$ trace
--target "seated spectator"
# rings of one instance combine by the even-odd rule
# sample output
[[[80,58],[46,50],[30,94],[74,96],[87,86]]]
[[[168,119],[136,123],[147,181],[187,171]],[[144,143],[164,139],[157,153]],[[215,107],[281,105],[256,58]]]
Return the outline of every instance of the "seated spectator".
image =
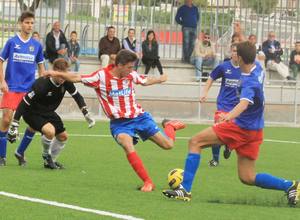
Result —
[[[260,63],[264,70],[265,70],[265,60],[266,58],[264,52],[262,50],[262,46],[257,43],[257,39],[256,35],[252,34],[250,34],[248,38],[248,41],[254,45],[255,45],[257,53],[257,59]]]
[[[135,70],[137,70],[139,62],[140,55],[141,55],[139,51],[139,46],[138,48],[137,42],[135,38],[135,29],[131,28],[128,31],[128,37],[125,38],[122,43],[122,48],[125,49],[126,49],[136,54],[138,58],[136,62],[135,63]]]
[[[57,21],[53,23],[52,30],[47,34],[46,39],[46,51],[45,56],[49,61],[49,65],[51,65],[52,65],[55,59],[60,58],[66,58],[64,59],[68,60],[68,53],[67,55],[68,47],[68,43],[64,34],[60,28],[60,22]],[[51,66],[50,67],[51,70]]]
[[[108,66],[109,64],[114,63],[116,56],[116,54],[120,51],[121,47],[120,46],[120,42],[118,38],[116,37],[115,36],[115,27],[111,26],[109,26],[107,30],[107,35],[101,38],[99,42],[99,52],[98,57],[101,62],[102,67],[104,68]]]
[[[210,41],[210,35],[207,33],[205,33],[204,38],[204,40],[198,39],[196,40],[194,49],[191,58],[191,62],[196,68],[196,81],[200,81],[200,80],[202,76],[202,66],[210,66],[214,68],[218,65],[218,60],[217,60],[214,48],[211,42]]]
[[[153,30],[149,30],[147,33],[146,39],[142,44],[142,51],[143,55],[142,57],[142,61],[145,66],[145,73],[143,74],[147,75],[151,67],[153,68],[157,67],[160,74],[161,75],[163,75],[163,71],[162,66],[159,59],[160,58],[158,55],[158,42],[157,42],[155,34]]]
[[[289,65],[293,73],[293,77],[296,79],[298,74],[300,71],[300,41],[297,41],[295,44],[295,50],[292,51],[290,55],[290,60]]]
[[[266,57],[266,61],[265,63],[267,68],[274,71],[278,72],[282,77],[287,79],[288,80],[293,80],[289,73],[289,70],[288,66],[284,64],[281,60],[281,55],[283,54],[283,50],[282,49],[279,41],[275,40],[275,33],[273,32],[269,32],[268,36],[268,40],[264,41],[262,45],[262,49]]]
[[[69,57],[72,69],[72,71],[77,72],[79,71],[80,63],[78,58],[79,56],[80,50],[80,46],[77,39],[77,33],[76,31],[72,31],[70,35],[70,41],[68,43],[69,50],[68,51],[68,57]]]

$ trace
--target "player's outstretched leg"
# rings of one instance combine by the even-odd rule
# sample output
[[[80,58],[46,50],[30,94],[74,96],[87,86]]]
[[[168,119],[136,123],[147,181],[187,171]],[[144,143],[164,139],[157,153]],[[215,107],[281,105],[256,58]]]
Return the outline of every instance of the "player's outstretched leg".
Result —
[[[191,193],[189,193],[180,185],[181,186],[174,190],[165,190],[162,192],[166,197],[171,198],[172,198],[185,201],[190,201],[191,199]]]
[[[225,159],[229,159],[230,155],[231,155],[231,151],[229,147],[228,147],[226,144],[223,152],[223,155]]]

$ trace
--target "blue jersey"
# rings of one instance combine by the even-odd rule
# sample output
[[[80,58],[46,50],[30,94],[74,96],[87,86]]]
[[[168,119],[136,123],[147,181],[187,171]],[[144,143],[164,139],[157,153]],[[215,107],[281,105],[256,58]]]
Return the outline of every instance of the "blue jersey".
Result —
[[[43,51],[42,46],[39,42],[32,38],[31,38],[26,41],[22,40],[19,35],[17,35],[10,39],[9,39],[0,54],[0,59],[4,61],[7,59],[7,65],[5,75],[5,79],[9,89],[9,91],[18,92],[27,92],[31,87],[35,79],[36,64],[43,63],[44,60],[43,55]]]
[[[262,68],[257,61],[249,74],[242,74],[241,79],[240,96],[240,100],[246,100],[250,102],[246,110],[239,115],[235,120],[235,123],[240,127],[244,129],[251,130],[258,130],[264,128],[264,93],[263,89],[264,77],[264,72]]]
[[[211,72],[210,77],[213,81],[219,78],[222,78],[221,86],[219,92],[217,100],[217,110],[222,111],[228,112],[232,110],[239,102],[238,93],[237,88],[238,88],[241,75],[240,69],[238,66],[234,66],[231,61],[228,61],[224,62],[219,65]]]

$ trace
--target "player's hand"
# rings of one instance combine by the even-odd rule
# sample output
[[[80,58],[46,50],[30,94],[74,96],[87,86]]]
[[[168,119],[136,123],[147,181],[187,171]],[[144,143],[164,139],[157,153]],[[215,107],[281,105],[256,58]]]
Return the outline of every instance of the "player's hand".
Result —
[[[91,117],[90,113],[86,113],[88,114],[84,115],[85,119],[86,120],[88,124],[88,128],[92,128],[95,124],[95,119]]]
[[[12,143],[16,142],[17,139],[19,139],[19,134],[18,130],[19,126],[19,122],[17,121],[13,121],[10,126],[7,134],[7,138],[10,143]]]
[[[160,82],[162,83],[167,81],[167,74],[164,73],[164,74],[160,76]]]
[[[228,113],[221,113],[219,117],[219,119],[218,123],[224,122],[228,122],[232,120],[230,117],[230,114]]]
[[[3,93],[8,92],[8,88],[7,84],[5,80],[2,80],[4,81],[0,83],[0,89]]]
[[[59,72],[51,70],[47,70],[49,71],[45,71],[43,75],[43,76],[48,77],[52,77],[59,76]]]
[[[207,96],[205,95],[203,96],[201,96],[200,99],[200,103],[203,103],[207,101]]]

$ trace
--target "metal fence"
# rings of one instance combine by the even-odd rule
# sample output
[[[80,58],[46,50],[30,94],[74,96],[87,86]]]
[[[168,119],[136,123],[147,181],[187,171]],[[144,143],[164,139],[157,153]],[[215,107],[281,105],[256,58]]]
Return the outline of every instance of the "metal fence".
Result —
[[[145,37],[146,31],[152,29],[156,31],[160,46],[160,56],[167,59],[179,59],[181,56],[182,35],[180,26],[176,24],[174,17],[182,1],[174,0],[124,0],[118,1],[104,0],[0,0],[0,49],[8,38],[14,35],[18,29],[17,24],[17,19],[21,11],[31,6],[37,6],[35,11],[36,17],[36,24],[35,29],[41,34],[42,40],[51,29],[53,22],[57,20],[61,22],[63,31],[69,36],[70,32],[74,30],[78,32],[83,55],[87,55],[96,56],[98,49],[98,42],[101,37],[105,35],[107,26],[112,25],[116,27],[118,38],[123,39],[126,35],[129,27],[133,27],[136,29],[137,39],[140,43]],[[224,49],[229,43],[232,32],[232,25],[234,21],[240,21],[246,34],[255,33],[258,37],[259,44],[266,39],[267,32],[271,31],[275,31],[285,51],[285,59],[287,59],[289,51],[293,46],[296,39],[299,39],[299,17],[300,5],[298,0],[274,0],[275,4],[270,1],[257,0],[257,6],[244,4],[246,0],[208,0],[207,2],[198,0],[193,2],[202,2],[199,11],[201,16],[198,31],[209,31],[213,39],[216,43],[218,53],[222,58]],[[263,2],[271,2],[268,6]]]

